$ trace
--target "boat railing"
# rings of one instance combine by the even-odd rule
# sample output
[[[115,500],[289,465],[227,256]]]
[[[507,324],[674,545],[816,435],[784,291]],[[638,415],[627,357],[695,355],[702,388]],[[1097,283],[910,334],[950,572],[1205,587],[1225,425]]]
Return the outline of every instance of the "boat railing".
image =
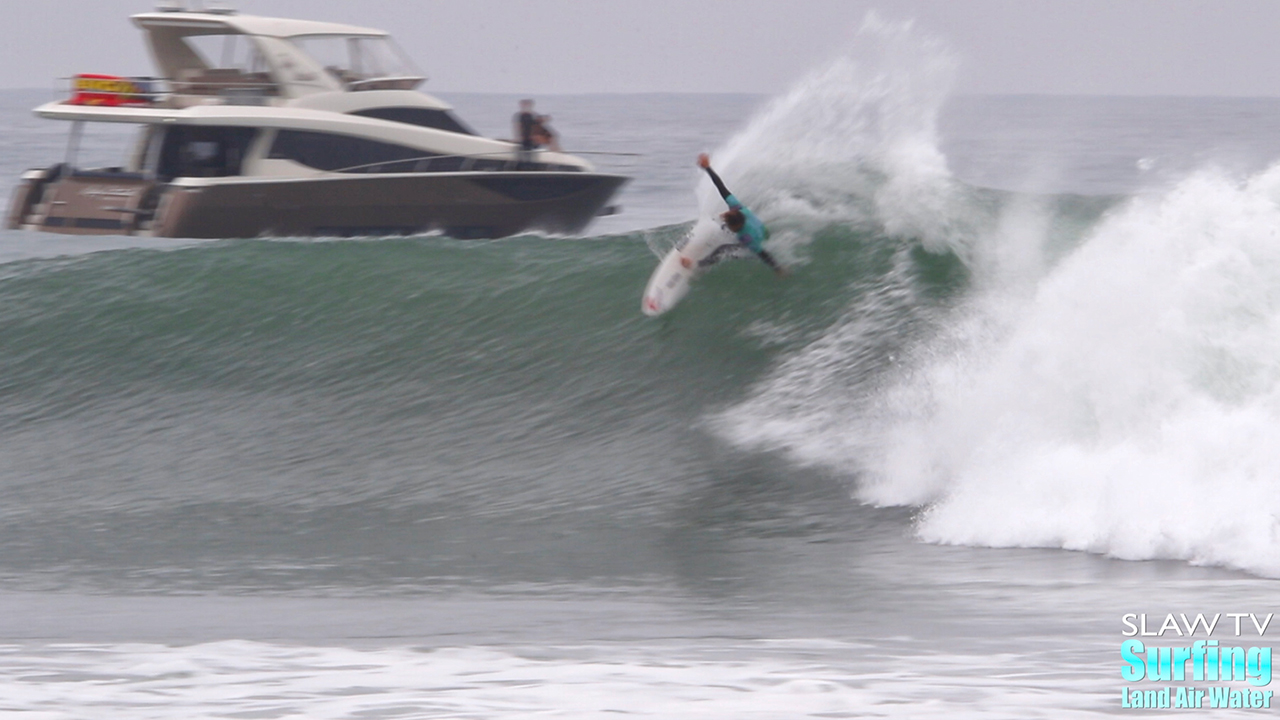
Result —
[[[334,173],[389,173],[470,172],[537,171],[581,172],[580,166],[535,161],[524,151],[498,151],[490,153],[440,155],[434,154],[360,164],[328,171]]]
[[[173,94],[184,95],[217,96],[230,100],[235,99],[246,100],[263,99],[281,94],[278,85],[267,72],[244,72],[235,68],[212,68],[207,69],[183,72],[179,78],[167,80]]]
[[[340,77],[347,89],[354,92],[373,90],[413,90],[424,82],[425,78],[421,76],[387,76],[385,77],[373,77],[348,80]]]
[[[69,83],[68,104],[77,105],[155,107],[172,107],[185,105],[179,98],[185,96],[201,98],[195,102],[207,102],[206,98],[217,98],[225,105],[262,105],[280,94],[279,86],[265,73],[243,73],[234,69],[213,69],[187,75],[180,79],[149,77],[129,77],[81,74],[61,79]]]

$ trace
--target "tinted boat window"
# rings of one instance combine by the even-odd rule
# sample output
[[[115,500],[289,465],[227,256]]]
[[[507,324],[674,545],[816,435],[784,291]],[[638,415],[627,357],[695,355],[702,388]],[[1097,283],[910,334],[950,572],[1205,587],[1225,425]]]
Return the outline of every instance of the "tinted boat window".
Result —
[[[442,171],[445,167],[432,167],[432,158],[438,155],[420,149],[337,134],[283,130],[277,133],[268,157],[275,159],[288,159],[319,170],[358,173],[378,173]]]
[[[223,177],[240,175],[244,156],[257,131],[253,128],[235,127],[172,126],[167,128],[161,148],[157,175],[164,180],[180,177]]]
[[[475,135],[476,133],[453,114],[445,110],[415,107],[386,107],[356,111],[350,114],[361,116],[426,127],[462,134]]]

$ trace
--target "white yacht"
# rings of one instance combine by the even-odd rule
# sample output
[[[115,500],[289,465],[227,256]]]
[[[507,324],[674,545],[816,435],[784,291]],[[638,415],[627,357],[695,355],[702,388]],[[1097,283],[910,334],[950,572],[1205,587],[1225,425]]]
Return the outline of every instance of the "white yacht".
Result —
[[[161,78],[125,78],[100,75],[76,75],[70,98],[35,108],[37,116],[72,122],[66,162],[25,173],[12,201],[8,227],[76,234],[133,234],[169,237],[344,236],[406,234],[437,230],[461,238],[498,237],[532,229],[565,234],[582,230],[628,178],[598,172],[580,157],[478,136],[444,102],[416,90],[424,77],[384,31],[337,24],[241,15],[227,9],[190,11],[173,4],[131,19],[144,32]],[[80,168],[74,162],[85,122],[134,123],[142,126],[128,164],[124,167]]]

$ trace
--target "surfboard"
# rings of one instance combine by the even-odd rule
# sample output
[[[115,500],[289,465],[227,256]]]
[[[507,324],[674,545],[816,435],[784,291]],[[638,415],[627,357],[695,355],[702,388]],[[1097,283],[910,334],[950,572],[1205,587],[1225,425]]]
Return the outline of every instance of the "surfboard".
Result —
[[[700,220],[663,258],[651,276],[642,298],[641,309],[644,314],[652,317],[662,315],[676,306],[689,291],[692,284],[705,269],[698,264],[713,253],[719,246],[734,242],[714,221]]]

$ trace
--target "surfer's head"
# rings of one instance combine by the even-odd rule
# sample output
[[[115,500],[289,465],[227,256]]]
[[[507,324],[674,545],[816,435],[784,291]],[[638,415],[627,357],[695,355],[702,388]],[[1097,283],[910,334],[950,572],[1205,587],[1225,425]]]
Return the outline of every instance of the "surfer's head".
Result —
[[[729,230],[736,233],[742,230],[745,224],[745,216],[739,209],[731,209],[720,215],[725,225]]]

